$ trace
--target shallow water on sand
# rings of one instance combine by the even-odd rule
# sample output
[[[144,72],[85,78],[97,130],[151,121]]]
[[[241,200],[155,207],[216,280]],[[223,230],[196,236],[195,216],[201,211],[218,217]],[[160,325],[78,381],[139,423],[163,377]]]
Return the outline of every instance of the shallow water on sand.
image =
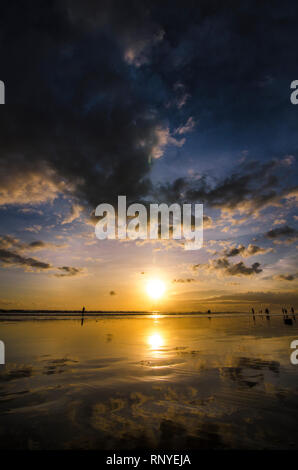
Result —
[[[163,448],[167,449],[238,448],[259,449],[298,448],[298,367],[290,363],[290,342],[298,337],[298,323],[285,324],[280,316],[265,318],[246,316],[215,316],[211,318],[199,316],[127,316],[120,317],[106,316],[85,319],[83,323],[77,318],[62,319],[18,318],[0,321],[0,339],[4,341],[6,349],[6,366],[0,365],[0,448],[39,449],[106,449]]]

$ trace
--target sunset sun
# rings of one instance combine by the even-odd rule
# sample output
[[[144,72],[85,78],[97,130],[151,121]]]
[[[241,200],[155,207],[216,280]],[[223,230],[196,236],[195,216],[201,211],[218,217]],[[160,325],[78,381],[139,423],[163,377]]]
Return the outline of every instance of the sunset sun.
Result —
[[[160,298],[164,295],[165,289],[165,284],[162,280],[158,279],[149,280],[146,287],[147,293],[152,299],[156,299],[156,300]]]

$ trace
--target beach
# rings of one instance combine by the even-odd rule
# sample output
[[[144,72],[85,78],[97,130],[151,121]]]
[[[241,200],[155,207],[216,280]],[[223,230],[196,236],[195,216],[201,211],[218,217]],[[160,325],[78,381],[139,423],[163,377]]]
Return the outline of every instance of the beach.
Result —
[[[297,425],[298,368],[290,362],[290,342],[298,338],[297,323],[285,324],[281,315],[272,316],[267,320],[265,316],[235,315],[200,316],[196,315],[124,315],[87,318],[67,318],[11,317],[0,322],[0,338],[5,344],[6,364],[0,366],[0,448],[5,449],[162,449],[274,449],[297,448],[298,436]]]

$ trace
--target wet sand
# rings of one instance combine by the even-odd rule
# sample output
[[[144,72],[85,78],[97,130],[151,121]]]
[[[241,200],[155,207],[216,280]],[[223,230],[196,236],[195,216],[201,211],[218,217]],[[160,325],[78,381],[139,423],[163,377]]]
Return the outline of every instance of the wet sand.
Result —
[[[298,448],[298,406],[298,367],[290,363],[290,342],[298,337],[298,323],[284,324],[282,316],[256,317],[255,322],[250,315],[182,316],[103,316],[96,318],[74,318],[44,319],[31,317],[3,319],[0,323],[0,338],[6,346],[6,366],[0,366],[0,449],[7,449],[174,449],[287,449]]]

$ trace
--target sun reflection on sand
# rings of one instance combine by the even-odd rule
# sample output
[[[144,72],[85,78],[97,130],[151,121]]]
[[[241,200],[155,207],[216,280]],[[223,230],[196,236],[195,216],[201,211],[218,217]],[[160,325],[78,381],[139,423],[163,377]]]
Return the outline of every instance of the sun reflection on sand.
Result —
[[[163,317],[162,316],[158,311],[153,311],[152,314],[152,318],[156,319],[155,320]]]
[[[162,336],[158,333],[154,333],[148,337],[148,343],[152,350],[154,350],[154,352],[159,352],[160,348],[164,345],[164,340]]]

